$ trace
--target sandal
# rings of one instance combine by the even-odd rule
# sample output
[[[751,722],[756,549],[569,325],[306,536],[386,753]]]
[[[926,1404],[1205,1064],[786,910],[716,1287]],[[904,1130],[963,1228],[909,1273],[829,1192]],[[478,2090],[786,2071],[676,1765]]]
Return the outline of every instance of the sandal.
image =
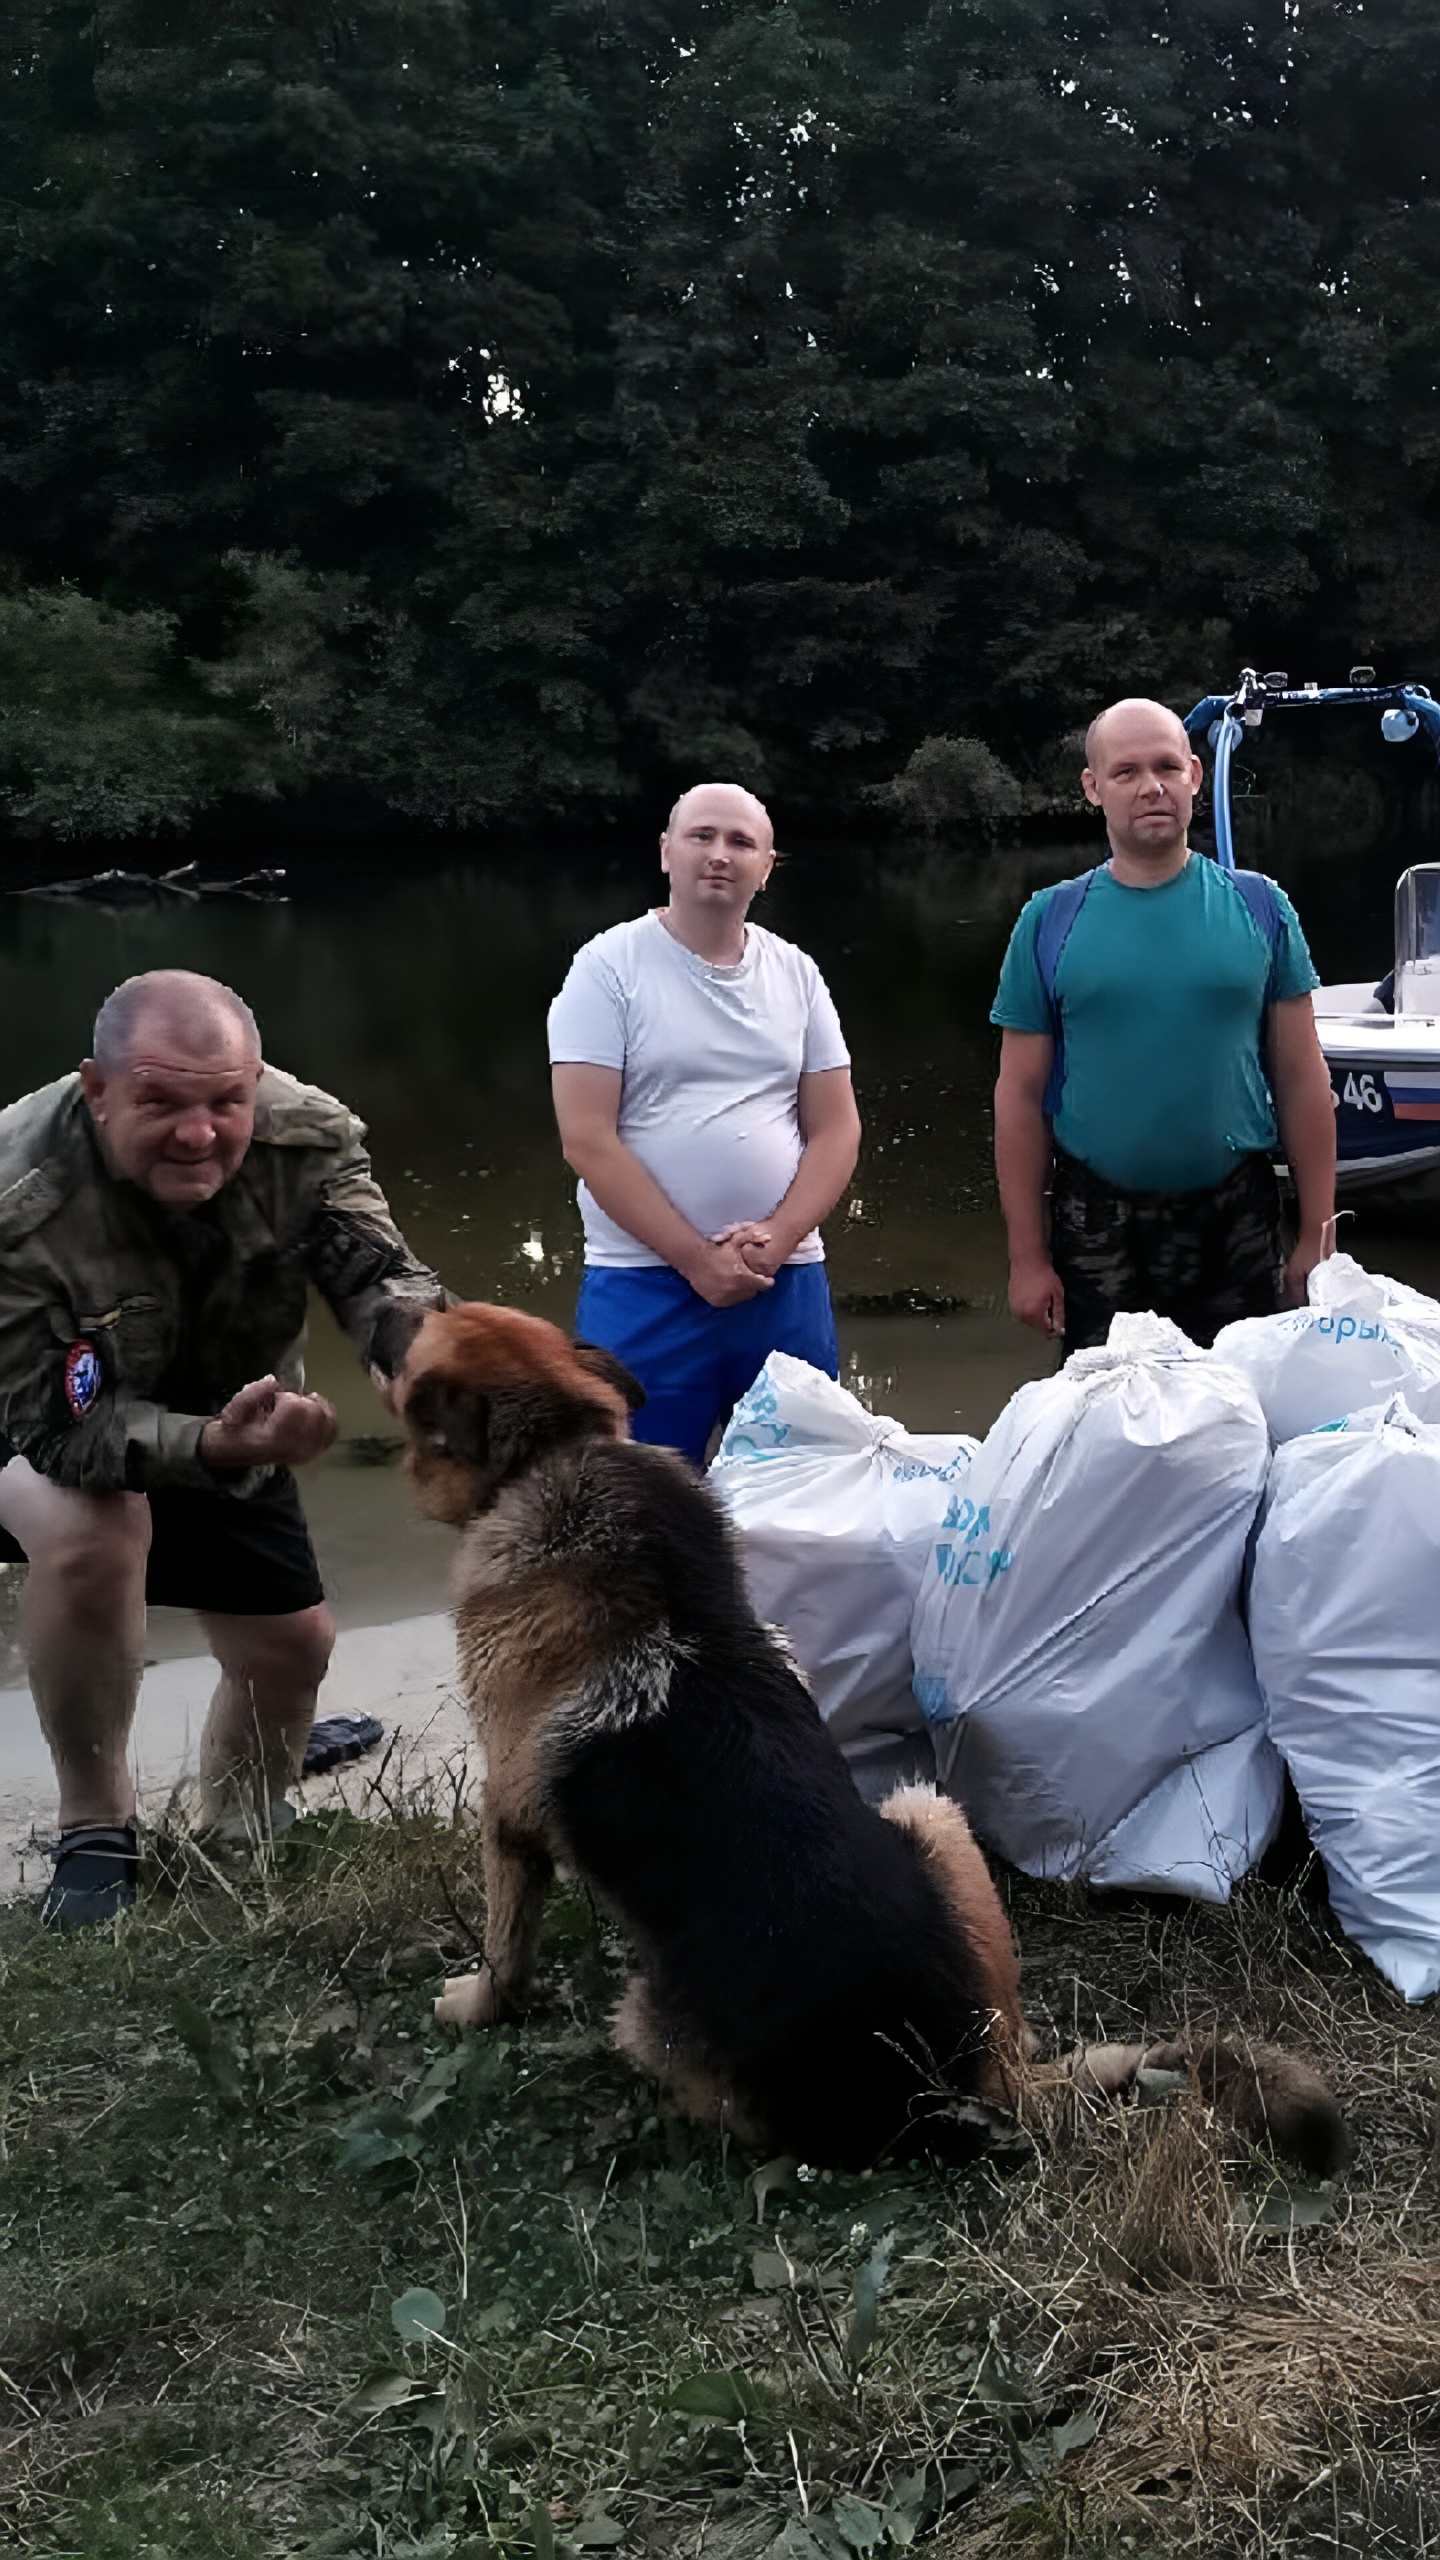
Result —
[[[337,1715],[319,1720],[313,1726],[306,1745],[301,1774],[307,1778],[364,1755],[383,1739],[384,1727],[374,1717]]]

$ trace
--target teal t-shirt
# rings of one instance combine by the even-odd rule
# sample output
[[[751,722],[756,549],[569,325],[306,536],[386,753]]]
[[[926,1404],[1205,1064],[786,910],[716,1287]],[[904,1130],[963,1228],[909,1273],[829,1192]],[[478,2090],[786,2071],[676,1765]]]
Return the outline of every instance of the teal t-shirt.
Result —
[[[1269,1149],[1276,1140],[1275,1113],[1261,1055],[1265,1002],[1307,993],[1319,984],[1294,907],[1275,889],[1281,921],[1272,986],[1270,944],[1233,885],[1210,858],[1192,853],[1185,869],[1160,886],[1136,889],[1117,882],[1107,865],[1097,872],[1063,945],[1054,982],[1064,1030],[1064,1081],[1053,1127],[1058,1145],[1117,1187],[1131,1191],[1185,1191],[1216,1185],[1246,1155]],[[1054,1031],[1035,952],[1039,922],[1052,889],[1030,898],[1011,934],[991,1019],[1002,1028],[1037,1033]]]

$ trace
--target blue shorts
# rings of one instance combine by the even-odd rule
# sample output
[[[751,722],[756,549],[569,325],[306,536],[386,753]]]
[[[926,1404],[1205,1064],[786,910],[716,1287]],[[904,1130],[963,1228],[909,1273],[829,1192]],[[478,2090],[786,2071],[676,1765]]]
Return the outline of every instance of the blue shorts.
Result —
[[[825,1265],[783,1265],[771,1289],[728,1309],[710,1306],[671,1268],[586,1268],[576,1311],[576,1335],[611,1351],[632,1373],[646,1391],[647,1404],[631,1421],[635,1439],[676,1448],[701,1467],[714,1429],[724,1423],[773,1350],[788,1352],[835,1378],[838,1374],[838,1349]]]

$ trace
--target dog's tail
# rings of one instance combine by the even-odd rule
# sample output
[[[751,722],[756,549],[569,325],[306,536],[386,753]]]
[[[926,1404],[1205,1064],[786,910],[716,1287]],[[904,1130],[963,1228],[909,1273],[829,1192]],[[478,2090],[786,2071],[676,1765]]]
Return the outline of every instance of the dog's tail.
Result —
[[[1154,2045],[1100,2045],[1082,2048],[1059,2067],[1084,2094],[1118,2098],[1133,2089],[1141,2070],[1184,2072],[1192,2076],[1204,2101],[1220,2119],[1252,2143],[1268,2142],[1311,2177],[1332,2178],[1348,2164],[1354,2146],[1334,2093],[1316,2071],[1284,2050],[1237,2035],[1214,2033],[1202,2038],[1180,2039]]]

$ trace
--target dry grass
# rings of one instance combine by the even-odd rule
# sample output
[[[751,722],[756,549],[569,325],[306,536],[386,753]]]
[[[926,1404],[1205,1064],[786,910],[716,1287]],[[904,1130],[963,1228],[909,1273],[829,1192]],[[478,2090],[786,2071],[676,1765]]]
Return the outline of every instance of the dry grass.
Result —
[[[916,2547],[956,2560],[1178,2553],[1411,2560],[1440,2547],[1440,2166],[1436,2146],[1437,2021],[1395,2000],[1303,1897],[1248,1886],[1231,1911],[1096,1902],[1012,1880],[1032,2012],[1058,2045],[1229,2026],[1292,2046],[1331,2074],[1360,2135],[1355,2168],[1334,2193],[1293,2191],[1210,2121],[1193,2088],[1150,2107],[1098,2105],[1053,2089],[1029,2108],[1030,2149],[954,2178],[918,2170],[754,2187],[750,2164],[665,2122],[605,2037],[623,1955],[578,1894],[554,1903],[540,2005],[523,2033],[459,2048],[427,2024],[433,1978],[468,1955],[480,1921],[474,1840],[449,1796],[395,1797],[386,1819],[302,1824],[269,1871],[159,1894],[109,1944],[63,1945],[14,1914],[1,1925],[0,2402],[11,2421],[0,2489],[0,2534],[49,2560],[270,2560],[272,2555],[543,2555],[612,2547],[665,2560],[831,2560]],[[417,2285],[446,2303],[447,2347],[400,2344],[389,2305]],[[348,2402],[357,2380],[383,2366],[405,2397],[373,2413]],[[686,2401],[700,2374],[719,2397],[708,2412]]]
[[[1013,2503],[1006,2549],[1099,2549],[1138,2531],[1142,2550],[1411,2553],[1440,2545],[1440,2183],[1435,2092],[1440,2043],[1434,2012],[1407,2010],[1338,1936],[1323,1909],[1300,1895],[1246,1886],[1229,1913],[1134,1903],[1106,1909],[1016,1882],[1016,1916],[1030,1951],[1030,1985],[1066,2034],[1141,2035],[1233,2025],[1306,2054],[1336,2085],[1357,2134],[1357,2160],[1333,2193],[1294,2187],[1209,2119],[1194,2089],[1156,2110],[1111,2109],[1052,2094],[1038,2132],[1035,2170],[990,2258],[1014,2297],[1005,2329],[1016,2357],[1066,2395],[1083,2393],[1097,2423],[1093,2441],[1067,2459],[1055,2497]],[[942,2548],[978,2554],[996,2519],[980,2505]]]

